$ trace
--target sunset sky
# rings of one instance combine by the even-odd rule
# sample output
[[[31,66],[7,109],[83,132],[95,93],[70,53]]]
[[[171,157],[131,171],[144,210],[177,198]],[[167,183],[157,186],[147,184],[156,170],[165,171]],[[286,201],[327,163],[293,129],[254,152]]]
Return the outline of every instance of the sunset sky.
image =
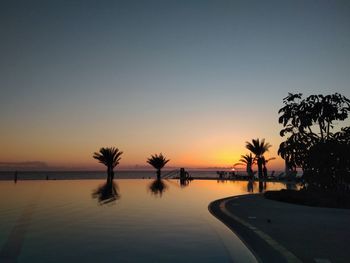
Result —
[[[129,1],[10,1],[0,2],[0,94],[0,162],[41,161],[52,167],[95,169],[100,167],[92,157],[93,152],[104,146],[115,146],[124,151],[121,166],[145,165],[150,154],[161,152],[171,159],[170,166],[199,167],[232,166],[246,150],[245,143],[253,138],[264,138],[273,145],[268,155],[277,157],[277,149],[282,139],[279,135],[278,111],[282,106],[282,100],[290,92],[300,92],[306,95],[340,93],[350,98],[350,1],[279,1],[204,1],[169,1],[165,0]],[[270,163],[273,169],[283,168],[282,158]]]

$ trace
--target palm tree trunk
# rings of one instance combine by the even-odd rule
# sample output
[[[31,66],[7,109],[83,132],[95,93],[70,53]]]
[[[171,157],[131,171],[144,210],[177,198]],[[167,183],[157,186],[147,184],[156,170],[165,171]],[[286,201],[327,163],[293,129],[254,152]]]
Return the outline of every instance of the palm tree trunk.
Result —
[[[255,179],[253,177],[253,172],[251,166],[252,165],[247,165],[247,169],[245,170],[247,170],[247,174],[249,178],[249,180]]]
[[[263,165],[262,159],[263,158],[259,157],[257,162],[258,164],[258,176],[260,181],[263,177],[263,169],[262,165]]]
[[[107,178],[106,185],[108,185],[112,183],[111,177],[109,175]]]
[[[267,179],[267,169],[266,165],[263,165],[263,173],[264,179]]]
[[[326,134],[327,137],[327,141],[329,139],[330,127],[330,121],[328,121],[327,126],[327,136]]]
[[[157,179],[160,180],[161,178],[161,169],[157,169]]]
[[[285,158],[285,176],[288,176],[289,175],[290,167],[289,169],[289,164],[287,160],[287,158]]]
[[[114,177],[113,167],[112,169],[112,167],[108,167],[107,170],[107,180],[112,181],[113,181]]]
[[[264,186],[262,181],[259,181],[259,193],[262,193],[264,189]]]

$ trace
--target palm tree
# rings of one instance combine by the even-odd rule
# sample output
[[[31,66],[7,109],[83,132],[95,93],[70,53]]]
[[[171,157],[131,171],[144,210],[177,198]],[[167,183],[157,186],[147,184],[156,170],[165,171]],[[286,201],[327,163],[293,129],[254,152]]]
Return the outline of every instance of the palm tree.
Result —
[[[272,158],[266,159],[263,155],[262,160],[263,158],[262,162],[263,160],[263,175],[266,180],[267,178],[267,166],[266,166],[269,161],[277,159],[274,157],[270,157]]]
[[[154,167],[157,171],[157,179],[160,180],[161,176],[161,170],[165,165],[165,164],[169,162],[171,160],[167,160],[161,153],[159,155],[155,154],[150,156],[152,157],[147,159],[147,163],[148,163]]]
[[[255,162],[255,160],[251,153],[249,154],[241,155],[241,159],[239,159],[239,163],[234,164],[234,166],[243,165],[247,166],[246,167],[246,171],[249,178],[250,179],[254,178],[253,177],[253,172],[252,167]]]
[[[113,169],[118,165],[120,160],[122,160],[120,156],[124,153],[121,151],[118,150],[120,149],[113,147],[105,147],[107,148],[102,147],[104,148],[100,148],[99,152],[95,152],[93,156],[94,159],[96,159],[107,167],[107,181],[110,182],[112,181],[114,177],[114,173]]]
[[[263,157],[264,153],[268,151],[268,149],[272,146],[268,143],[265,143],[265,139],[262,139],[261,141],[258,139],[252,139],[252,142],[246,142],[246,148],[252,152],[255,156],[256,161],[257,159],[258,169],[258,176],[260,181],[263,177]]]

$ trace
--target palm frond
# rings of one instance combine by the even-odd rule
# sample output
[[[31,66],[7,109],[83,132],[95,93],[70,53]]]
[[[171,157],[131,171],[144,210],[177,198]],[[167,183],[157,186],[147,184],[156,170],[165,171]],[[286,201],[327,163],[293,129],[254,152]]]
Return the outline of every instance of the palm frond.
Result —
[[[147,159],[147,163],[148,163],[154,167],[156,169],[162,169],[170,160],[165,158],[162,154],[161,152],[158,156],[157,154],[151,155],[151,157]]]
[[[103,147],[101,148],[100,148],[99,152],[94,152],[93,157],[95,159],[99,161],[99,163],[101,163],[108,167],[112,168],[112,169],[118,165],[120,160],[121,160],[121,155],[124,153],[117,148],[113,147]]]
[[[252,139],[252,142],[246,142],[246,148],[250,151],[258,158],[263,156],[265,152],[269,151],[268,150],[272,145],[266,142],[265,143],[265,139],[262,139],[261,142],[258,138],[256,139]]]
[[[241,155],[241,159],[238,161],[240,162],[247,165],[247,164],[249,165],[253,165],[255,163],[255,159],[252,155],[251,153],[249,154]]]
[[[265,159],[266,164],[267,162],[277,159],[274,157],[272,157],[266,160]]]
[[[236,163],[232,166],[234,167],[238,166],[247,165],[244,163]]]

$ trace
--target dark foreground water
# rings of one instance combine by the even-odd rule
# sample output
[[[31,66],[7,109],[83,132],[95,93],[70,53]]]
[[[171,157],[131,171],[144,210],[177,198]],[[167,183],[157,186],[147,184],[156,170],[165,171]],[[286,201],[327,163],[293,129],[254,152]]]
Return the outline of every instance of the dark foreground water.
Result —
[[[246,193],[248,188],[247,182],[236,182],[232,181],[224,183],[213,180],[196,180],[185,186],[181,186],[177,180],[165,180],[161,186],[148,179],[116,180],[114,198],[106,199],[101,187],[105,181],[99,180],[18,181],[16,185],[13,181],[0,181],[0,262],[164,262],[255,262],[254,256],[230,230],[208,212],[208,203],[219,198]],[[286,187],[280,183],[267,183],[267,189],[278,189]],[[253,185],[255,192],[258,185]]]

